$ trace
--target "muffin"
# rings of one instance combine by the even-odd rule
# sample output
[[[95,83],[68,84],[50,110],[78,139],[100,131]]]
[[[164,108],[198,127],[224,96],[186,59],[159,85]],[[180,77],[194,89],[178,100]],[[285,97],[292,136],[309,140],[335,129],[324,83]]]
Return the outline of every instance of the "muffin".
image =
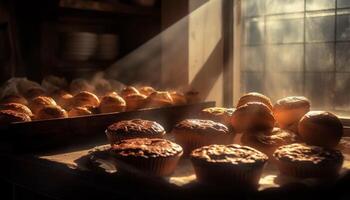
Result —
[[[162,138],[165,134],[166,133],[164,129],[161,125],[156,122],[147,120],[138,119],[135,119],[131,120],[127,120],[121,121],[114,123],[107,128],[106,133],[108,139],[111,145],[121,140],[135,138]]]
[[[245,146],[241,146],[237,144],[219,145],[213,144],[215,145],[206,146],[196,149],[191,154],[191,161],[194,168],[197,179],[200,182],[212,185],[218,185],[226,187],[230,187],[244,189],[257,189],[261,175],[265,164],[268,159],[266,155],[250,147]]]
[[[154,108],[169,106],[173,105],[173,100],[169,92],[163,91],[157,91],[148,96],[147,101],[147,107]]]
[[[104,96],[101,100],[99,108],[100,112],[100,113],[104,113],[119,112],[125,111],[126,107],[126,103],[124,99],[121,97],[117,95],[106,95],[108,96]]]
[[[99,98],[94,94],[90,92],[84,91],[82,91],[75,95],[71,101],[72,101],[72,106],[75,107],[98,107],[100,103]]]
[[[209,107],[211,108],[207,108],[203,109],[200,113],[200,116],[201,118],[210,120],[221,123],[229,127],[230,125],[231,127],[231,118],[233,113],[235,109],[231,108],[215,107]]]
[[[120,92],[120,96],[124,98],[129,95],[134,94],[140,94],[140,93],[135,87],[129,86],[127,87],[126,87]]]
[[[188,104],[193,104],[201,102],[201,98],[199,92],[194,90],[189,90],[191,91],[187,91],[185,94],[186,100]]]
[[[7,125],[8,125],[15,122],[24,122],[31,121],[31,118],[27,115],[23,113],[18,112],[11,110],[1,110],[0,113],[0,126]]]
[[[147,97],[145,95],[141,94],[131,94],[126,96],[125,95],[124,99],[126,103],[126,110],[129,111],[137,110],[145,107]]]
[[[0,104],[14,103],[18,103],[24,105],[28,105],[28,101],[23,97],[19,95],[7,95],[5,96],[0,100]]]
[[[245,145],[252,147],[264,153],[270,157],[268,158],[273,158],[272,156],[274,152],[278,147],[296,142],[296,135],[292,132],[288,130],[284,130],[276,127],[271,131],[268,132],[264,131],[260,131],[253,134],[243,134],[242,138],[241,139],[242,144]]]
[[[180,145],[174,143],[164,139],[160,139],[152,138],[154,139],[144,138],[137,138],[133,139],[123,140],[114,145],[111,149],[111,154],[115,160],[118,168],[122,171],[135,173],[140,172],[140,173],[155,176],[167,176],[171,175],[174,171],[181,156],[183,151]]]
[[[286,97],[281,99],[277,101],[273,108],[273,112],[277,123],[280,128],[287,129],[294,131],[296,134],[298,131],[298,124],[300,120],[306,113],[310,111],[310,101],[306,98],[302,96],[289,96],[291,97]]]
[[[146,96],[148,96],[154,92],[156,92],[156,91],[153,87],[147,86],[143,86],[145,87],[141,87],[139,90],[140,93]]]
[[[67,112],[59,106],[55,105],[47,105],[49,106],[45,106],[37,112],[37,115],[35,117],[36,120],[44,120],[48,119],[63,118],[67,118],[68,116]]]
[[[299,134],[302,140],[306,142],[307,144],[321,146],[331,148],[337,146],[339,142],[343,135],[343,126],[341,122],[337,116],[329,112],[323,111],[311,111],[306,114],[302,118],[299,123]]]
[[[76,108],[71,108],[73,109],[69,110],[68,115],[70,117],[75,117],[82,116],[91,115],[92,113],[88,108],[84,107],[74,107]]]
[[[176,105],[183,105],[187,104],[187,100],[185,96],[185,95],[179,92],[173,91],[174,92],[170,92],[170,95],[173,101],[173,104]]]
[[[35,98],[30,101],[28,106],[31,110],[34,115],[37,115],[38,111],[42,109],[43,107],[48,106],[55,106],[57,105],[55,101],[50,97],[42,96],[40,96]]]
[[[277,149],[273,155],[277,161],[277,165],[282,175],[300,178],[323,178],[336,176],[339,172],[342,166],[343,160],[343,156],[341,152],[337,150],[329,149],[317,146],[311,146],[304,144],[295,143],[293,144],[282,146]]]
[[[233,143],[235,133],[231,131],[224,125],[220,123],[209,120],[192,119],[188,119],[180,122],[181,123],[176,124],[172,131],[173,135],[174,133],[176,143],[180,144],[184,149],[184,155],[188,156],[191,152],[193,150],[200,147],[212,144],[229,144]]]
[[[264,104],[260,102],[249,102],[237,108],[233,113],[231,119],[231,123],[235,130],[240,133],[244,132],[245,133],[253,133],[257,131],[270,131],[274,128],[275,120],[271,110]]]
[[[30,109],[26,106],[18,103],[7,103],[9,104],[4,104],[0,105],[0,110],[11,110],[21,113],[25,114],[30,117],[34,116],[33,115],[33,114]]]
[[[265,104],[271,111],[273,107],[270,99],[266,96],[262,94],[255,92],[251,92],[242,96],[239,100],[236,106],[236,108],[237,108],[247,103],[252,102],[259,102]]]

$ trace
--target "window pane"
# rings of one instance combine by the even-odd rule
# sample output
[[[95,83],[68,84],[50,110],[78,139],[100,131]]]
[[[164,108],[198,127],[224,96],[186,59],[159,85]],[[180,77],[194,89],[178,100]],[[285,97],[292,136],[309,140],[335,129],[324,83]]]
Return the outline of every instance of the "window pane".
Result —
[[[244,0],[243,3],[243,9],[245,16],[249,17],[253,16],[257,16],[265,14],[264,13],[264,1],[262,0]]]
[[[270,43],[285,43],[302,42],[303,40],[303,31],[304,21],[302,17],[304,15],[294,15],[292,16],[285,16],[271,17],[267,18],[267,42]]]
[[[350,15],[346,14],[347,15],[338,15],[337,20],[337,40],[340,41],[350,41]]]
[[[268,46],[267,50],[266,67],[271,70],[276,71],[302,71],[303,67],[303,45],[270,45],[272,46]]]
[[[306,0],[306,10],[319,10],[330,9],[335,8],[335,0]]]
[[[241,93],[245,93],[253,91],[259,92],[263,92],[264,87],[263,86],[263,73],[261,72],[244,72],[242,73],[241,74]]]
[[[332,104],[332,100],[334,95],[333,93],[334,79],[334,75],[331,73],[306,73],[305,78],[305,96],[309,98],[311,101],[312,105],[312,109],[333,109]]]
[[[264,65],[264,47],[262,46],[260,47],[245,47],[244,53],[244,57],[242,70],[245,71],[263,71]]]
[[[306,70],[309,71],[326,71],[330,72],[334,70],[334,44],[332,43],[324,44],[320,43],[322,44],[307,44],[306,47]]]
[[[326,41],[334,41],[334,26],[335,22],[334,17],[334,12],[325,12],[327,13],[309,14],[307,15],[306,22],[306,40],[307,42]]]
[[[251,19],[246,21],[245,26],[245,44],[251,45],[256,44],[260,44],[264,43],[264,21],[257,18],[253,19]]]
[[[350,72],[350,43],[337,43],[336,57],[337,72]]]
[[[275,101],[286,96],[295,95],[301,95],[302,93],[302,73],[276,73],[272,71],[269,71],[266,75],[266,89],[265,94],[269,96],[273,101]]]
[[[335,95],[336,109],[338,110],[349,110],[350,106],[350,94],[349,90],[350,86],[350,73],[337,73],[336,76],[336,90],[335,88],[336,96]]]
[[[266,13],[269,14],[280,13],[299,12],[304,11],[304,0],[266,0]]]
[[[350,7],[350,1],[348,0],[337,0],[337,7],[339,8],[343,8]]]

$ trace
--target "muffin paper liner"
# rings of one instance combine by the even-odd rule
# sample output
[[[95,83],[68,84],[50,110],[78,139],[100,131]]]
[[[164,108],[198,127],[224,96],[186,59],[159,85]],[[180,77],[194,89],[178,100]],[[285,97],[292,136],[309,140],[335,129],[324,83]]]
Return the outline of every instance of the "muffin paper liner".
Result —
[[[137,174],[139,174],[157,176],[167,176],[171,175],[174,171],[180,158],[182,154],[182,152],[180,153],[172,156],[166,157],[145,157],[123,156],[113,156],[115,160],[118,169],[122,171]]]

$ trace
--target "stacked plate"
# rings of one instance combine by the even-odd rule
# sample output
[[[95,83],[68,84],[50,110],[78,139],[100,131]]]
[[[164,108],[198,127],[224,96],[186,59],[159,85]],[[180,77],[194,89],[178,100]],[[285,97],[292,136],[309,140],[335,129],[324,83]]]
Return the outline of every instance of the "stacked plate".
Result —
[[[97,34],[93,33],[85,32],[70,32],[68,33],[62,33],[62,58],[66,60],[73,60],[84,61],[88,60],[93,57],[96,51],[98,39]]]
[[[116,58],[118,54],[119,40],[119,39],[118,35],[114,34],[99,34],[98,37],[98,44],[96,58],[100,60],[112,60]]]

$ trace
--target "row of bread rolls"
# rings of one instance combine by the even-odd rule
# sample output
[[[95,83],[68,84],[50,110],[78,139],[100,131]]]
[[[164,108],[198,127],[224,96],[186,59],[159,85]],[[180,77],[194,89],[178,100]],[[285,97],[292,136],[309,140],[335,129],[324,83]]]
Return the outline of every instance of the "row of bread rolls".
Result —
[[[303,97],[287,97],[279,100],[273,105],[268,97],[257,93],[250,93],[243,96],[239,101],[236,109],[215,107],[202,110],[197,119],[186,119],[176,124],[171,132],[175,137],[175,143],[161,138],[167,134],[160,124],[151,121],[138,119],[115,122],[106,129],[107,137],[111,145],[111,154],[119,165],[128,164],[126,169],[121,166],[121,170],[138,170],[158,176],[168,176],[176,169],[176,164],[182,155],[190,158],[198,181],[209,184],[229,186],[243,188],[257,188],[264,166],[268,162],[277,166],[282,175],[298,178],[317,178],[321,179],[336,176],[339,172],[344,159],[341,151],[337,150],[337,146],[343,134],[342,125],[336,115],[323,111],[310,111],[310,101]],[[240,141],[234,141],[237,136],[242,136]]]
[[[101,96],[98,96],[91,92],[85,91],[81,91],[75,94],[70,93],[62,89],[58,89],[48,93],[37,85],[33,85],[33,88],[29,87],[22,93],[27,95],[16,94],[4,96],[0,101],[0,111],[7,110],[11,110],[29,116],[21,118],[14,117],[9,121],[16,122],[34,120],[38,120],[73,117],[89,115],[97,113],[106,113],[130,111],[146,108],[155,108],[176,105],[183,105],[189,103],[194,103],[198,100],[196,95],[191,94],[187,95],[177,91],[158,91],[149,86],[146,86],[138,88],[130,86],[124,88],[118,93],[115,91],[110,91]],[[10,114],[0,112],[0,119],[4,118],[3,120],[7,122]]]

